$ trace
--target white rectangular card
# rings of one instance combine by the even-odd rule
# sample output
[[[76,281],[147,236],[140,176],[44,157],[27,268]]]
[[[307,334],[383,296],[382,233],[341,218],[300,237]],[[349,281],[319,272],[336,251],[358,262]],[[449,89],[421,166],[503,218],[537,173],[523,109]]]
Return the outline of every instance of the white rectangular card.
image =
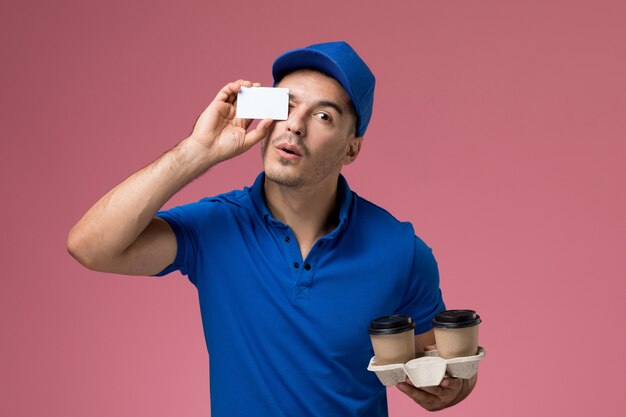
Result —
[[[276,120],[285,120],[288,118],[289,88],[256,87],[241,87],[238,93],[237,100],[236,118],[261,119],[270,118]]]

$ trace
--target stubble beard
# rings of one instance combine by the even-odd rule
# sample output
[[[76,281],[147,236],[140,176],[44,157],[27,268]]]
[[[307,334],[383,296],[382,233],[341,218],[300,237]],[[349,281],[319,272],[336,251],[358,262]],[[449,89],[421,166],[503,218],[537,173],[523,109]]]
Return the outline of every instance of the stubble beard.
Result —
[[[296,168],[297,172],[288,172],[289,167],[293,165],[291,161],[279,158],[277,164],[265,165],[264,169],[266,178],[273,182],[287,187],[298,188],[315,185],[327,177],[339,163],[343,154],[337,155],[335,159],[324,158],[317,164],[313,167],[312,171],[308,174]],[[300,139],[289,134],[284,134],[272,139],[267,139],[262,142],[261,147],[262,157],[265,164],[266,151],[268,147],[272,148],[276,144],[286,142],[296,144],[302,151],[304,157],[310,156],[309,152]]]

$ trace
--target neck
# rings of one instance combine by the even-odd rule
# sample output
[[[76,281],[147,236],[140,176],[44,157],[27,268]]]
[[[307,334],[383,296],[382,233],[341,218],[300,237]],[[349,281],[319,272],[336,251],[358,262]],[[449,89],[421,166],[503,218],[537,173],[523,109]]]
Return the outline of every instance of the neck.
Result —
[[[338,223],[337,187],[338,181],[337,177],[332,176],[318,185],[307,187],[289,187],[272,181],[265,177],[264,188],[265,197],[269,210],[276,219],[288,225],[294,234],[299,244],[303,259],[304,259],[317,239],[325,235],[334,229]]]

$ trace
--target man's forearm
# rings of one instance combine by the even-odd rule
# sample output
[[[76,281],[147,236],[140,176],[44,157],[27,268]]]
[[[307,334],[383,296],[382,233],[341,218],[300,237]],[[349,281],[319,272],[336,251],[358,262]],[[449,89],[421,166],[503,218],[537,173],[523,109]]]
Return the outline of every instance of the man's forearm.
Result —
[[[74,253],[86,260],[115,256],[121,253],[133,243],[168,199],[214,164],[207,156],[206,149],[196,142],[186,139],[146,167],[135,173],[111,190],[92,206],[70,232],[68,239],[68,247]]]

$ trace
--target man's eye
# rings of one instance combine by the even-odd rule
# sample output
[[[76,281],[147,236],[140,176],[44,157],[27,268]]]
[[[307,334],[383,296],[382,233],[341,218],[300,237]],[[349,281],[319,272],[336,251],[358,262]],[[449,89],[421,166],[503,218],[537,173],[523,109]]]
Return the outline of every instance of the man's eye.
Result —
[[[317,116],[321,119],[325,121],[330,121],[332,120],[330,116],[331,115],[329,115],[325,113],[317,113]]]

